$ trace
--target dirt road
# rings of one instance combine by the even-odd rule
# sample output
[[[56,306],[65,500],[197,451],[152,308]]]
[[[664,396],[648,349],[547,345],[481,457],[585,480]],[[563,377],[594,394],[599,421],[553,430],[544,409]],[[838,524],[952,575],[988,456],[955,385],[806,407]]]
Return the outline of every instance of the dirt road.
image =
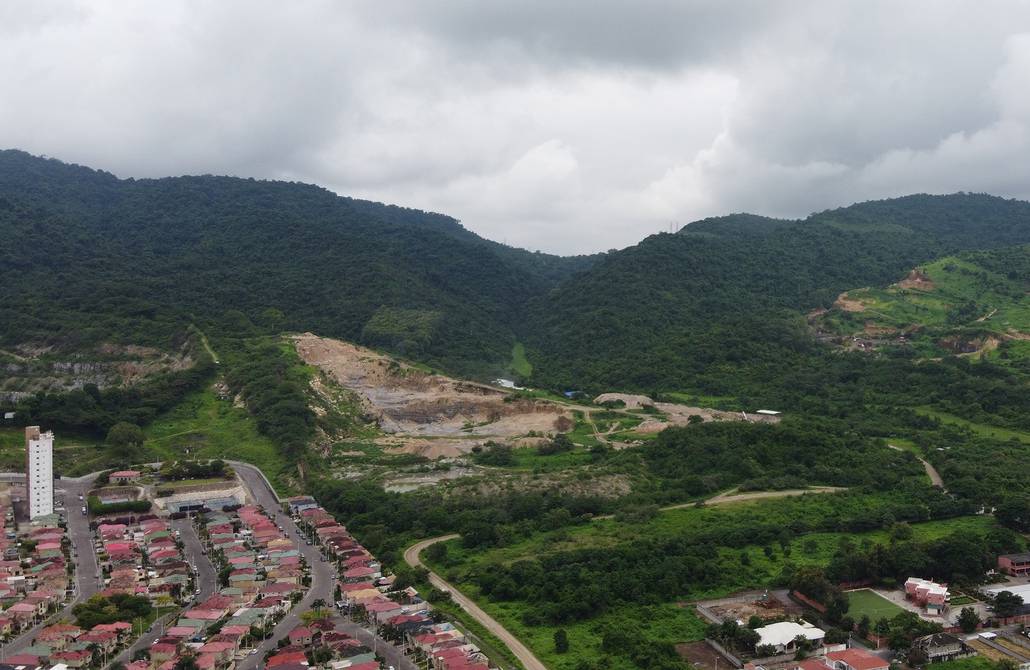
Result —
[[[926,473],[930,479],[933,486],[939,487],[943,490],[946,490],[944,486],[943,480],[939,473],[932,464],[920,457],[913,454],[922,464]],[[909,451],[893,445],[887,445],[892,449],[899,451]]]
[[[450,592],[453,600],[491,633],[500,639],[518,659],[527,670],[547,670],[546,666],[521,642],[499,623],[453,586],[431,570],[428,577],[434,587]],[[408,548],[404,553],[404,560],[410,567],[425,567],[419,558],[422,551],[431,545],[459,537],[456,533],[424,540]]]
[[[806,489],[793,489],[774,491],[759,491],[739,493],[735,489],[715,496],[705,501],[705,505],[729,504],[754,500],[798,496],[810,493],[832,493],[847,490],[846,487],[820,486],[814,486]],[[673,509],[691,506],[695,503],[687,503],[662,509]]]

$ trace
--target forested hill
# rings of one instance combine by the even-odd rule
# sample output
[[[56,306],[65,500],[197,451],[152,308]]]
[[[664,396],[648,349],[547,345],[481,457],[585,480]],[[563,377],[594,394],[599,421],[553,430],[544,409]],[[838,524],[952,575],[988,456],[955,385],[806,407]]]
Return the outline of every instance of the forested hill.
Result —
[[[843,290],[894,283],[917,265],[957,252],[1030,243],[1030,204],[983,195],[917,196],[863,203],[792,221],[740,214],[698,221],[676,234],[655,235],[628,249],[590,257],[564,258],[510,248],[476,236],[450,217],[343,197],[312,185],[212,176],[133,180],[16,151],[0,153],[0,349],[31,342],[72,350],[107,341],[164,346],[177,340],[191,323],[216,336],[245,336],[307,330],[381,347],[462,375],[485,375],[505,371],[515,340],[527,343],[535,384],[556,388],[665,390],[688,389],[731,395],[810,364],[817,347],[804,313],[830,305]]]
[[[564,258],[514,249],[478,237],[447,216],[341,197],[312,185],[210,176],[134,180],[13,151],[1,151],[0,166],[0,339],[5,347],[31,341],[69,349],[104,341],[163,345],[192,322],[217,333],[240,335],[287,330],[310,330],[383,347],[462,373],[482,373],[508,360],[524,302],[592,263],[592,257]]]
[[[538,383],[569,388],[634,388],[646,391],[691,388],[714,394],[735,394],[807,364],[816,347],[805,320],[806,311],[830,306],[841,292],[857,287],[890,284],[905,276],[914,266],[957,251],[1014,245],[1030,241],[1030,207],[1028,203],[982,195],[959,194],[946,196],[919,195],[862,204],[816,214],[803,221],[786,221],[748,215],[733,215],[687,225],[679,234],[657,234],[630,248],[606,256],[602,261],[533,302],[527,335]]]

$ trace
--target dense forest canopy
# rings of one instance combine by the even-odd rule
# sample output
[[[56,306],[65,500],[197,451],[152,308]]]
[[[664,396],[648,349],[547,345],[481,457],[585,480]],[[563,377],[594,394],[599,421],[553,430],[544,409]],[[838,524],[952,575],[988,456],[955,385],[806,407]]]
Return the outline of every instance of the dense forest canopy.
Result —
[[[514,343],[525,342],[533,368],[531,384],[555,389],[668,391],[683,390],[783,404],[865,392],[863,382],[897,363],[845,360],[815,342],[805,312],[829,306],[843,290],[895,282],[917,264],[950,254],[980,250],[999,254],[999,266],[1030,241],[1030,204],[983,195],[917,196],[859,204],[794,221],[739,214],[699,221],[674,234],[655,235],[630,248],[597,256],[564,258],[514,249],[478,237],[447,216],[345,198],[311,185],[209,176],[135,180],[14,151],[0,152],[0,265],[0,347],[9,348],[29,342],[74,350],[106,340],[170,348],[192,324],[215,336],[243,337],[307,330],[376,346],[461,375],[487,376],[507,372]],[[924,390],[928,377],[971,375],[907,369],[899,383]],[[816,374],[818,384],[797,377]]]
[[[10,345],[31,341],[72,349],[104,339],[163,346],[192,322],[212,332],[239,335],[286,330],[309,330],[359,341],[367,324],[376,316],[371,343],[461,373],[484,373],[507,362],[523,303],[591,262],[591,258],[561,258],[509,248],[477,237],[449,217],[340,197],[320,188],[303,184],[208,176],[122,181],[109,174],[16,152],[0,151],[0,261],[4,276],[0,286],[0,343]],[[419,330],[405,327],[413,317],[430,325]]]

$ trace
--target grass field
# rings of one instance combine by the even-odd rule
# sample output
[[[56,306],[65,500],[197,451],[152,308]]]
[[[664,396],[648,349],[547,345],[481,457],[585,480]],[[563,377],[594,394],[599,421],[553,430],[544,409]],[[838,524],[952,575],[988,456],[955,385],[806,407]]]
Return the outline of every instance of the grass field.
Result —
[[[103,467],[105,454],[101,440],[93,436],[56,432],[54,445],[55,469],[57,474],[77,475]],[[24,427],[0,428],[0,471],[9,472],[23,472],[25,468],[25,456]]]
[[[513,347],[512,352],[512,356],[510,366],[513,371],[519,375],[528,378],[532,373],[533,367],[526,356],[524,345],[520,342],[516,342]]]
[[[915,411],[920,414],[935,418],[946,424],[950,424],[966,428],[980,436],[1000,440],[1006,440],[1014,438],[1024,443],[1030,444],[1030,433],[1023,431],[973,422],[956,416],[927,407],[916,407]]]
[[[862,589],[848,592],[847,597],[850,604],[848,614],[857,621],[864,616],[868,616],[871,622],[875,622],[882,618],[891,618],[903,612],[902,608],[869,589]]]
[[[259,467],[275,484],[279,474],[288,467],[271,440],[259,433],[254,421],[245,409],[233,406],[232,400],[220,400],[210,387],[190,394],[177,407],[160,417],[144,429],[146,439],[143,447],[154,459],[167,460],[187,457],[239,459]]]

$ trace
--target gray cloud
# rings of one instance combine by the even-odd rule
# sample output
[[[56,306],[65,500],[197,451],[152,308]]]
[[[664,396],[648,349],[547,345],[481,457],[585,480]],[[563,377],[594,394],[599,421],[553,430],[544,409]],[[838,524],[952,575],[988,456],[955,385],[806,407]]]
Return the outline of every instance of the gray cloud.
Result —
[[[624,246],[677,222],[735,211],[791,216],[859,200],[914,192],[984,191],[1030,198],[1030,4],[954,2],[614,2],[384,2],[358,1],[121,3],[110,1],[39,3],[28,0],[0,5],[0,143],[133,176],[218,173],[312,181],[344,194],[446,212],[485,236],[534,249],[576,253]]]

